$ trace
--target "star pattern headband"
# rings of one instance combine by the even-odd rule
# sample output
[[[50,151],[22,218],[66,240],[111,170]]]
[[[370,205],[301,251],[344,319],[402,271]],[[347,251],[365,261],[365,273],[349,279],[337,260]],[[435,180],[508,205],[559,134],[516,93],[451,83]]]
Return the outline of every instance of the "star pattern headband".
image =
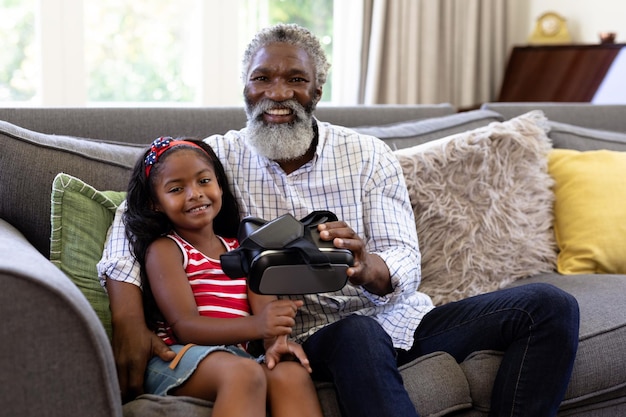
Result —
[[[195,143],[183,140],[176,140],[171,137],[159,137],[152,142],[151,146],[150,151],[145,158],[144,163],[145,167],[145,171],[146,177],[149,177],[150,172],[153,165],[158,162],[158,160],[163,153],[167,150],[174,147],[182,145],[190,146],[196,148],[200,149],[205,152],[206,152],[203,148],[196,144]]]

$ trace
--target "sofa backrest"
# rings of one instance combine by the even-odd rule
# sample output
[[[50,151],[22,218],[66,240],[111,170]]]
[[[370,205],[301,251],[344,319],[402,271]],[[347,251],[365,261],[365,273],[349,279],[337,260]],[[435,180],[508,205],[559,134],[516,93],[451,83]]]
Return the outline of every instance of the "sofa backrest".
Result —
[[[130,169],[137,157],[149,142],[161,135],[202,137],[245,126],[245,113],[242,108],[231,107],[211,108],[8,108],[0,109],[0,178],[0,217],[13,225],[42,253],[48,257],[50,242],[50,197],[52,181],[60,171],[82,179],[99,190],[125,190]],[[484,109],[456,113],[452,105],[438,105],[319,107],[315,113],[319,120],[351,127],[360,132],[380,137],[393,149],[404,148],[508,119],[510,114]],[[552,111],[557,119],[551,122],[549,135],[555,147],[583,150],[596,149],[626,150],[626,134],[579,127],[577,121],[568,111],[578,114],[579,106],[547,106],[548,120]],[[580,106],[580,112],[587,108],[592,117],[578,115],[580,123],[592,119],[605,120],[601,110],[607,109],[614,120],[606,121],[603,125],[618,126],[626,123],[626,106],[599,108],[588,104]],[[525,103],[515,111],[530,110],[537,106]]]
[[[243,107],[196,107],[152,108],[140,107],[138,108],[0,108],[0,120],[40,133],[71,136],[129,143],[147,144],[159,136],[183,136],[203,138],[215,134],[222,134],[230,130],[238,130],[246,126],[246,116]],[[345,126],[379,125],[448,115],[457,112],[451,104],[428,105],[319,106],[314,114],[321,120]]]
[[[542,110],[547,118],[551,121],[575,125],[582,127],[618,132],[622,132],[626,133],[626,105],[603,105],[587,103],[536,102],[518,102],[514,103],[506,102],[488,102],[481,105],[481,109],[491,110],[499,113],[507,120],[536,109]]]
[[[243,127],[245,123],[245,113],[242,108],[225,107],[221,108],[43,108],[0,109],[0,142],[4,150],[0,153],[0,217],[13,225],[44,255],[49,256],[50,238],[50,201],[52,181],[58,173],[63,172],[81,179],[99,190],[125,190],[132,165],[145,146],[155,138],[164,135],[205,137],[209,135]],[[438,105],[319,107],[316,114],[319,119],[349,126],[386,124],[411,120],[427,119],[456,113],[452,105]]]

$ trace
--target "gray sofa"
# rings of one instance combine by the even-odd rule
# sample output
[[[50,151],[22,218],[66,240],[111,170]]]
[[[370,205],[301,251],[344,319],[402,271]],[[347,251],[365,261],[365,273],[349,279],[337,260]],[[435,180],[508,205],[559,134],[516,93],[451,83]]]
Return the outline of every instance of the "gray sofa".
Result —
[[[4,321],[0,331],[4,343],[0,360],[0,408],[5,416],[120,416],[160,415],[210,416],[210,403],[188,398],[157,398],[146,395],[122,406],[104,310],[92,306],[90,294],[57,263],[51,263],[51,236],[58,236],[59,231],[51,230],[51,186],[58,173],[63,172],[80,179],[97,190],[123,191],[134,159],[148,142],[161,135],[202,137],[243,127],[246,118],[241,108],[38,108],[0,109],[0,238],[0,313]],[[479,110],[459,113],[450,105],[319,107],[316,113],[318,119],[351,127],[360,132],[377,135],[395,149],[404,149],[508,120],[532,109],[543,109],[549,123],[552,147],[583,150],[604,149],[626,151],[626,106],[595,106],[584,104],[529,103],[487,103]],[[626,416],[626,276],[617,274],[561,275],[554,270],[530,274],[507,285],[520,285],[531,282],[549,282],[573,294],[579,301],[581,312],[580,343],[572,379],[558,416]],[[460,364],[440,351],[401,367],[405,385],[422,416],[487,416],[493,379],[500,360],[500,352],[477,352]],[[332,384],[318,383],[318,391],[326,416],[340,416]],[[69,242],[80,248],[83,242]],[[92,271],[96,265],[85,265]]]

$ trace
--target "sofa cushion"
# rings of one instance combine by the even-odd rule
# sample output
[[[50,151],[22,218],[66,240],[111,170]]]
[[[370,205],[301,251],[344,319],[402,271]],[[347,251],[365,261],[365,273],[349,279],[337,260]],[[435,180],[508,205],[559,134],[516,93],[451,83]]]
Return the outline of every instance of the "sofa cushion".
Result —
[[[145,146],[141,145],[132,145],[37,133],[5,122],[0,121],[0,141],[3,147],[0,157],[0,172],[2,180],[0,184],[0,217],[6,220],[23,233],[28,240],[45,256],[49,256],[50,218],[50,191],[54,177],[61,171],[82,179],[100,190],[126,190],[130,169]],[[15,203],[27,189],[28,200],[18,204]],[[16,196],[10,198],[3,196]]]
[[[503,352],[490,350],[472,352],[460,365],[467,379],[471,395],[474,408],[487,414],[490,410],[491,404],[491,397],[495,379],[504,355]]]
[[[111,321],[108,298],[98,279],[96,265],[100,259],[105,243],[107,232],[113,220],[116,209],[125,198],[126,192],[99,191],[79,179],[60,172],[54,179],[52,188],[51,207],[50,261],[62,270],[77,286],[83,293],[101,321],[109,337],[111,337]]]
[[[460,365],[449,354],[442,352],[435,352],[416,359],[400,367],[400,373],[412,401],[416,406],[421,416],[426,417],[436,417],[449,415],[460,410],[467,410],[472,408],[472,400],[467,380]],[[124,405],[124,417],[134,417],[158,415],[166,415],[170,417],[197,416],[210,416],[212,403],[189,397],[158,396],[145,394]],[[326,417],[342,417],[336,397],[334,386],[328,382],[316,382],[316,389]],[[494,361],[498,363],[502,355],[494,355]],[[489,376],[487,383],[493,383],[493,376]],[[424,379],[425,374],[430,377]]]
[[[582,127],[570,124],[549,121],[550,130],[548,136],[552,139],[554,148],[562,148],[573,149],[582,151],[604,149],[620,151],[626,151],[626,133],[615,132],[604,130],[594,129]]]
[[[402,166],[415,215],[422,256],[422,282],[420,290],[430,295],[437,305],[498,289],[514,280],[542,272],[555,270],[556,248],[552,226],[553,182],[547,171],[547,156],[551,146],[546,134],[546,118],[537,110],[506,122],[494,122],[488,126],[408,149],[395,152]]]
[[[359,133],[374,136],[383,140],[393,149],[401,149],[425,143],[435,139],[446,137],[450,135],[485,126],[491,122],[503,120],[502,116],[495,112],[487,110],[475,110],[445,116],[397,123],[378,126],[363,126],[351,128]]]
[[[472,408],[472,400],[468,383],[462,369],[452,356],[444,352],[435,352],[420,357],[404,365],[399,368],[405,386],[414,405],[415,404],[420,415],[429,417],[442,416],[461,410]],[[424,374],[429,376],[426,381]]]
[[[539,275],[516,281],[512,286],[541,282],[552,284],[573,295],[579,303],[581,321],[579,333],[579,344],[571,379],[561,406],[561,410],[572,409],[593,403],[598,408],[598,402],[615,400],[622,403],[626,394],[626,309],[623,308],[626,291],[626,275],[577,275],[565,276],[555,273]],[[623,415],[610,411],[608,415]]]
[[[554,208],[554,225],[556,238],[559,249],[557,264],[558,271],[564,274],[609,273],[626,274],[626,152],[620,152],[604,150],[582,152],[574,150],[557,149],[552,151],[549,158],[549,172],[555,180],[554,192],[556,197]]]

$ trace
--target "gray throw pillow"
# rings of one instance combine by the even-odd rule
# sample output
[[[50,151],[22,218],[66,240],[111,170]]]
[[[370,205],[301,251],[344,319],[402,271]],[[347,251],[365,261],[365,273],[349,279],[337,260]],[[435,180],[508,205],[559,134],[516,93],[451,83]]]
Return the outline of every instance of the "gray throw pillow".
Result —
[[[122,191],[126,190],[131,168],[146,145],[132,145],[63,136],[40,134],[0,120],[0,141],[3,145],[0,154],[0,197],[0,217],[12,224],[45,256],[49,257],[51,194],[52,182],[58,173],[63,172],[82,179],[98,189]]]
[[[359,133],[374,136],[385,141],[393,150],[406,148],[425,143],[430,141],[477,128],[486,126],[492,122],[499,122],[504,120],[502,116],[494,111],[486,110],[473,110],[475,111],[462,112],[445,116],[377,126],[369,126],[353,127],[352,129]]]
[[[606,130],[594,129],[553,121],[548,121],[550,129],[548,135],[552,140],[554,148],[559,148],[572,149],[581,151],[598,150],[602,149],[618,151],[626,151],[626,133],[616,132]]]

